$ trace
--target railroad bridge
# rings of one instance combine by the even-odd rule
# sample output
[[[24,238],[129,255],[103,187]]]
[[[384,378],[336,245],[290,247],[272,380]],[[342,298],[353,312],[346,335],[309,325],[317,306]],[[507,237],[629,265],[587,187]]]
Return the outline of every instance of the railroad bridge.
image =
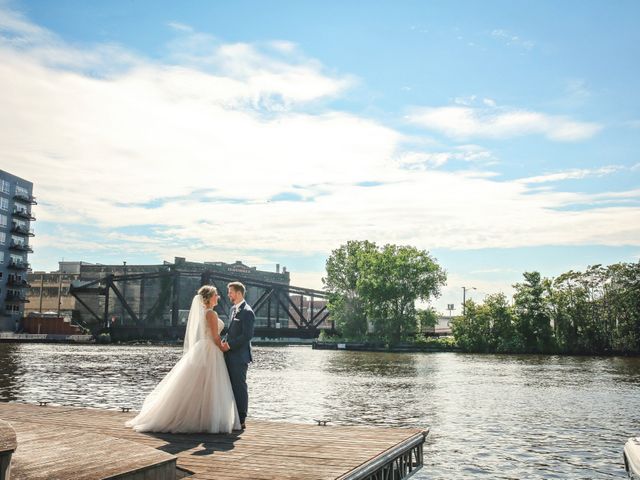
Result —
[[[221,319],[227,321],[231,305],[226,295],[227,283],[240,280],[247,288],[247,299],[256,313],[255,336],[263,338],[317,338],[322,329],[334,331],[334,326],[329,317],[326,292],[256,277],[245,273],[232,273],[203,268],[189,269],[189,264],[170,264],[155,271],[115,274],[107,273],[91,280],[77,280],[70,285],[69,292],[84,309],[81,323],[95,334],[108,333],[116,340],[182,338],[191,300],[198,287],[205,284],[215,285],[221,295],[216,310]]]

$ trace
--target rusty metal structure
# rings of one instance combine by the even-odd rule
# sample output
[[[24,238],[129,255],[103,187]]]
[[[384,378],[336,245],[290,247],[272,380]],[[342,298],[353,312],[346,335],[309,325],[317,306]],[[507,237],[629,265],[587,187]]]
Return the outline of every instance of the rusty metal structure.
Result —
[[[247,298],[257,316],[255,336],[266,338],[316,338],[322,329],[334,330],[334,325],[328,321],[327,292],[272,281],[262,280],[240,274],[233,274],[212,270],[190,270],[170,264],[154,272],[123,274],[108,274],[89,281],[78,281],[71,284],[69,292],[85,310],[92,320],[83,322],[94,334],[109,333],[117,339],[150,338],[179,338],[183,334],[185,313],[180,307],[189,302],[195,290],[194,283],[198,286],[206,284],[215,285],[220,292],[220,303],[216,309],[219,316],[226,321],[231,306],[225,295],[227,282],[240,281],[252,292],[254,298]],[[160,284],[152,304],[147,309],[143,305],[149,298],[143,293],[151,281]],[[138,302],[137,306],[132,305],[124,290],[136,287]],[[185,279],[190,287],[184,288]],[[121,312],[117,317],[113,312]]]

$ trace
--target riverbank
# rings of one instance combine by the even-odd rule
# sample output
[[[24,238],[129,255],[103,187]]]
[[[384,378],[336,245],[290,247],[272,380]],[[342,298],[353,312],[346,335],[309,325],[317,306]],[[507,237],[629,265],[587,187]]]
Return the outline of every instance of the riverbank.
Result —
[[[312,344],[313,350],[338,350],[355,351],[378,352],[407,353],[434,352],[461,352],[460,348],[452,344],[446,343],[420,343],[389,345],[384,343],[370,342],[333,342],[317,341]]]
[[[69,335],[47,334],[31,334],[7,332],[0,332],[0,343],[60,343],[83,344],[88,344],[95,343],[95,338],[91,335]]]
[[[61,343],[78,344],[119,345],[135,346],[136,345],[173,345],[180,346],[184,343],[182,339],[162,341],[152,340],[112,341],[108,335],[101,335],[96,338],[91,335],[68,335],[46,334],[33,334],[6,332],[0,332],[0,343]],[[281,339],[259,338],[254,338],[251,343],[256,346],[312,346],[314,339],[280,338]]]

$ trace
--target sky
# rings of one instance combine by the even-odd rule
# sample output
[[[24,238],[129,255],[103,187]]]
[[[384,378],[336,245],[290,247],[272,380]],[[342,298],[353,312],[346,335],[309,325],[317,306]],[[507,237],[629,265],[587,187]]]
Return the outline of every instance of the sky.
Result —
[[[321,289],[326,258],[350,239],[411,246],[428,251],[448,274],[447,285],[431,304],[443,313],[451,303],[460,314],[463,288],[476,301],[499,291],[511,296],[524,271],[538,271],[547,278],[593,265],[640,261],[640,15],[638,1],[322,1],[170,1],[0,0],[0,168],[34,182],[34,253],[28,258],[34,270],[55,270],[60,259],[102,263],[154,264],[180,256],[193,261],[240,261],[267,271],[286,265],[294,285]]]

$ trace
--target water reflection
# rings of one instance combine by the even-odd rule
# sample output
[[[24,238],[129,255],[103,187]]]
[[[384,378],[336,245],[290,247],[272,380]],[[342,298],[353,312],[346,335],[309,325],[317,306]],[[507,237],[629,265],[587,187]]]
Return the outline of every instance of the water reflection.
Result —
[[[378,377],[400,377],[415,378],[416,374],[416,355],[405,354],[370,352],[360,352],[354,355],[353,352],[347,352],[339,351],[334,353],[329,357],[326,367],[333,373],[340,374],[344,374],[356,376],[371,375]]]
[[[628,437],[640,434],[640,358],[610,358],[490,355],[466,355],[454,353],[398,354],[312,350],[307,347],[255,348],[255,361],[249,370],[250,417],[308,423],[315,418],[330,418],[334,424],[427,427],[431,429],[425,450],[426,468],[415,477],[420,479],[477,478],[624,478],[620,450]],[[0,344],[0,399],[35,402],[44,399],[60,404],[106,407],[131,406],[138,409],[146,395],[180,358],[182,348],[166,346],[93,346]]]
[[[5,401],[15,401],[18,397],[17,386],[18,378],[18,344],[0,343],[0,400]]]
[[[362,352],[335,352],[323,352],[327,359],[322,364],[325,374],[331,378],[325,393],[327,403],[332,406],[331,415],[335,423],[369,425],[419,425],[426,429],[425,417],[419,405],[422,401],[422,386],[418,379],[418,355]],[[415,408],[406,408],[409,403],[413,404]]]

